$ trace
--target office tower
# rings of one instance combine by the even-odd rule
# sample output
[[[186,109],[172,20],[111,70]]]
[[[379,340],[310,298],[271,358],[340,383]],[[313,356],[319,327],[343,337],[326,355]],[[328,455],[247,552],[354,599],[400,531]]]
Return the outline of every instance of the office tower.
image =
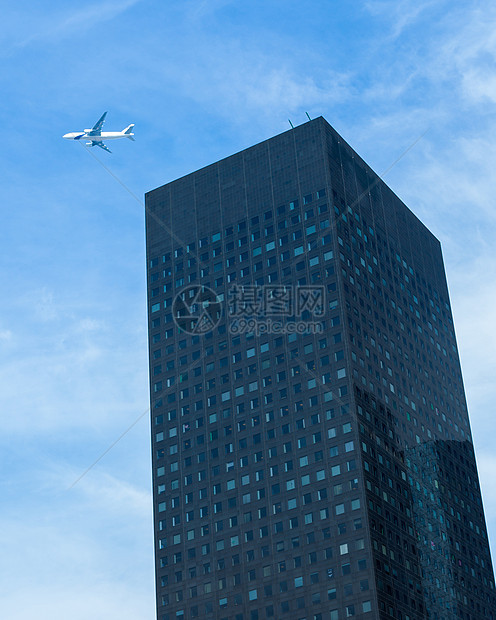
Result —
[[[347,618],[418,620],[422,618],[475,620],[495,618],[494,580],[440,243],[323,118],[319,118],[147,193],[146,202],[153,482],[158,620],[205,618],[237,620],[340,620]]]

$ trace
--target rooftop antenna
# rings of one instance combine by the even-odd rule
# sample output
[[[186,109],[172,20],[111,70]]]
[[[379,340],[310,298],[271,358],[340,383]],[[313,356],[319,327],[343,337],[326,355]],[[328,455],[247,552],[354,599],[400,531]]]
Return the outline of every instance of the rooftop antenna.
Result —
[[[290,119],[288,119],[288,121],[292,129],[293,128],[294,130],[294,127]]]
[[[309,112],[305,112],[306,115],[309,121],[310,121],[312,120],[308,113]]]

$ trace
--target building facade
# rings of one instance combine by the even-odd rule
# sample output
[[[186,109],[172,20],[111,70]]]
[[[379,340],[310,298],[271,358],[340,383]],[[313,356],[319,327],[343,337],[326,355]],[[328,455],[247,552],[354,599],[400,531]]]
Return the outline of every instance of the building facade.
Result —
[[[479,620],[496,618],[494,578],[440,243],[323,118],[318,118],[146,194],[146,206],[153,483],[158,620],[209,618],[225,620],[342,620],[346,618],[417,620],[421,618]]]

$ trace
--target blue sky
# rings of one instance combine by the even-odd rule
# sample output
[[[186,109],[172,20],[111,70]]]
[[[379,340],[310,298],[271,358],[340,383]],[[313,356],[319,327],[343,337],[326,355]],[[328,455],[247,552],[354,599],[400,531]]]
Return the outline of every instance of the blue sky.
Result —
[[[0,616],[5,619],[83,620],[116,617],[125,620],[154,617],[154,600],[148,419],[146,415],[71,489],[73,482],[148,408],[146,315],[143,207],[82,146],[62,140],[61,134],[90,126],[108,109],[106,129],[121,129],[133,121],[137,140],[111,143],[112,154],[94,153],[138,197],[157,186],[285,130],[311,116],[323,115],[379,174],[388,169],[418,138],[418,142],[386,173],[385,180],[438,237],[443,245],[493,554],[496,549],[496,420],[495,239],[496,149],[496,5],[491,1],[391,0],[345,2],[317,0],[174,0],[104,0],[97,2],[19,0],[3,5],[0,41],[1,195],[0,263],[0,393],[2,466],[0,473]]]

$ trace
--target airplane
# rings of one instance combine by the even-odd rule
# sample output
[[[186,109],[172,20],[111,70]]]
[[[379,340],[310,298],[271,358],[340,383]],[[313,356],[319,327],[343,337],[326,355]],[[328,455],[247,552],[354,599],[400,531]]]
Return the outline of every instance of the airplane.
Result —
[[[90,141],[85,143],[87,147],[97,146],[110,153],[111,153],[108,147],[104,144],[103,140],[106,140],[122,138],[128,138],[134,141],[134,133],[132,133],[135,124],[131,124],[123,130],[119,132],[101,132],[107,113],[106,111],[91,129],[86,129],[82,132],[74,132],[66,133],[62,138],[73,140],[87,139]]]

